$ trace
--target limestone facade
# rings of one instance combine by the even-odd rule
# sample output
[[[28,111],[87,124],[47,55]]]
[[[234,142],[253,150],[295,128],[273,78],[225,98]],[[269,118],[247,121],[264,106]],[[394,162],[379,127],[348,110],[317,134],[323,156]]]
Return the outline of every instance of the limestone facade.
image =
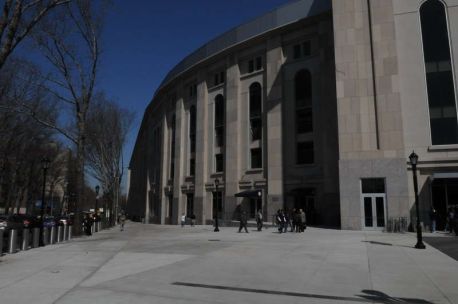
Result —
[[[269,221],[278,209],[302,208],[306,210],[309,224],[339,226],[345,229],[384,229],[390,218],[404,217],[411,223],[414,213],[414,199],[411,168],[407,158],[414,149],[419,156],[420,210],[424,224],[429,226],[429,212],[433,206],[441,212],[458,201],[458,157],[458,144],[451,133],[445,137],[450,143],[437,145],[436,123],[456,121],[456,92],[452,103],[435,108],[429,79],[431,71],[449,75],[454,88],[458,87],[455,75],[458,65],[453,56],[458,53],[458,0],[301,0],[288,5],[218,37],[180,62],[164,80],[145,112],[130,164],[128,203],[128,212],[152,223],[176,224],[182,214],[195,214],[198,223],[209,223],[216,216],[227,225],[244,209],[251,217],[257,209],[262,209],[265,219]],[[424,50],[426,14],[421,16],[428,6],[445,11],[450,55],[432,62],[443,68],[432,69]]]

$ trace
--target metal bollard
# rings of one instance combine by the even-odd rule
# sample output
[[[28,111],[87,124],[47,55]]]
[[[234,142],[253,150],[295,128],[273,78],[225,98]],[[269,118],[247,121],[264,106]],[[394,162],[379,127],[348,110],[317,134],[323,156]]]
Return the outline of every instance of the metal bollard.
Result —
[[[72,225],[69,225],[68,228],[67,240],[71,240],[72,236]]]
[[[39,247],[40,229],[41,228],[36,227],[32,229],[32,248],[37,248]]]
[[[55,226],[52,226],[50,230],[50,237],[49,244],[55,244],[56,242],[56,231]]]
[[[16,253],[17,249],[18,235],[18,231],[14,229],[11,229],[9,233],[9,246],[8,253],[13,254],[11,253]]]
[[[70,227],[66,224],[63,224],[63,241],[67,241],[68,239],[68,227]]]
[[[63,226],[59,225],[57,229],[57,243],[59,243],[63,241]]]
[[[21,250],[23,250],[24,251],[29,249],[30,239],[30,230],[28,228],[24,228],[22,231],[22,239]]]
[[[46,245],[44,246],[49,245],[50,241],[49,236],[50,232],[49,234],[49,228],[47,227],[43,227],[43,244]]]

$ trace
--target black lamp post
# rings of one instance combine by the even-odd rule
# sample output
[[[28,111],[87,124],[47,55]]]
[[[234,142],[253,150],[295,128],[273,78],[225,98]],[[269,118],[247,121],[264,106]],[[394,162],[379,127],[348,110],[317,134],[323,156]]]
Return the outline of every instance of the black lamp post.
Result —
[[[417,233],[417,243],[414,248],[421,249],[425,249],[425,245],[422,241],[422,231],[420,223],[419,203],[418,192],[417,174],[416,169],[417,164],[418,160],[418,155],[413,151],[410,155],[409,157],[412,168],[413,176],[414,188],[415,196],[416,218],[417,223],[416,227]]]
[[[100,187],[98,184],[96,187],[95,185],[95,191],[96,195],[95,200],[95,205],[94,212],[97,216],[98,206],[98,198]]]
[[[44,213],[46,206],[45,200],[46,180],[47,171],[49,168],[50,164],[50,160],[46,157],[41,160],[41,161],[43,172],[43,177],[42,198],[41,206],[40,219],[41,223],[40,228],[40,241],[39,239],[40,246],[44,246],[43,234],[44,218]]]
[[[216,210],[214,212],[215,223],[215,227],[214,232],[219,232],[218,219],[218,192],[219,180],[217,177],[214,182],[215,183],[215,187],[216,205]]]

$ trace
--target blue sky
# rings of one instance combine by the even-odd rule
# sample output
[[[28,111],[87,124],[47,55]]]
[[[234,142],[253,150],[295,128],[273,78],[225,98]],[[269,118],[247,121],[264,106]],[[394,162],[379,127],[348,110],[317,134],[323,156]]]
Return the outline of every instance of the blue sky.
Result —
[[[208,41],[231,28],[291,1],[287,0],[234,0],[228,1],[192,0],[179,0],[163,1],[138,0],[132,1],[116,0],[107,20],[104,34],[102,62],[99,80],[99,88],[105,90],[108,95],[124,107],[128,108],[136,112],[136,118],[124,153],[125,166],[128,166],[142,116],[155,91],[169,70],[184,57]]]

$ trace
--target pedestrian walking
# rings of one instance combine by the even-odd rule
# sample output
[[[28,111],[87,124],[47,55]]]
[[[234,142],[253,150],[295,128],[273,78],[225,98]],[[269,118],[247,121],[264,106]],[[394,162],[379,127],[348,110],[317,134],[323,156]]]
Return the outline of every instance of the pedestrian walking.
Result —
[[[304,232],[307,226],[306,223],[306,216],[305,212],[301,209],[300,209],[301,225],[301,232]]]
[[[247,227],[247,216],[245,211],[242,211],[241,215],[240,216],[240,223],[238,232],[240,233],[242,230],[242,228],[244,228],[246,233],[249,233]]]
[[[430,213],[431,229],[430,228],[431,233],[434,233],[436,231],[436,227],[437,213],[433,206],[430,211]]]
[[[299,210],[296,210],[294,215],[295,221],[295,232],[297,233],[301,232],[302,226],[301,214],[300,214]]]
[[[289,216],[290,224],[291,227],[290,232],[295,232],[296,225],[297,225],[295,216],[296,212],[296,210],[297,209],[293,208]]]
[[[286,208],[285,210],[282,214],[283,216],[283,220],[284,224],[283,231],[285,234],[287,231],[288,225],[290,225],[290,221],[289,214]]]
[[[191,222],[191,227],[194,227],[195,223],[196,216],[194,215],[196,214],[191,214],[191,218],[190,216]]]
[[[121,215],[119,217],[120,231],[124,231],[124,228],[126,217],[124,213],[121,213]]]
[[[92,234],[92,230],[91,232],[92,226],[92,219],[90,215],[91,214],[86,214],[83,220],[83,224],[85,233],[87,236],[91,236]]]
[[[186,216],[184,212],[181,217],[181,227],[184,228],[186,219]]]
[[[259,209],[257,215],[256,214],[257,230],[260,231],[261,231],[263,226],[263,220],[262,211],[263,210]]]
[[[445,231],[451,233],[453,232],[453,227],[454,215],[453,208],[451,207],[449,207],[447,212],[447,216],[446,223]]]
[[[282,233],[283,231],[283,218],[280,208],[277,212],[276,217],[276,221],[278,228],[279,233]]]
[[[458,236],[458,207],[455,207],[455,209],[453,213],[453,226],[455,231],[455,235]]]

